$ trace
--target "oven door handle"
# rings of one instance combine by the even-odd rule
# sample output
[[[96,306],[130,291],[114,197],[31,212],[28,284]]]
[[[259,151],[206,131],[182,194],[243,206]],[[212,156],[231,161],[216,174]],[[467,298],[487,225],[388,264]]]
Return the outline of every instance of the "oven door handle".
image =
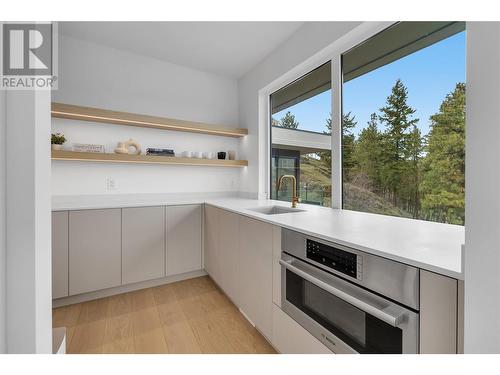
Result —
[[[382,310],[367,303],[341,290],[334,287],[327,283],[312,276],[306,272],[292,265],[292,261],[279,260],[280,264],[294,273],[315,285],[348,303],[394,327],[398,327],[403,320],[405,314],[394,315]]]

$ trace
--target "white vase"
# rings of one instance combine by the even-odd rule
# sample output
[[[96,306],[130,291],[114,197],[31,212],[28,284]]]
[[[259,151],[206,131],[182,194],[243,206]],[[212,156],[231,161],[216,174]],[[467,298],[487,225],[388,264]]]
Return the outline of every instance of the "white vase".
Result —
[[[141,154],[141,148],[140,144],[132,139],[127,140],[129,141],[119,142],[118,142],[117,146],[114,151],[115,153],[120,154],[134,154],[138,155]],[[129,151],[131,146],[135,149],[134,152]]]
[[[52,150],[57,151],[62,150],[62,145],[60,144],[51,144],[51,148]]]

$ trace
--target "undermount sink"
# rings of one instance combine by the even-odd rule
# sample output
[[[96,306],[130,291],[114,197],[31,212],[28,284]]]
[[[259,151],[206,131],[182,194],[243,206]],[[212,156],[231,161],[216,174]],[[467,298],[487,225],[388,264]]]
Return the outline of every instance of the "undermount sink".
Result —
[[[305,212],[305,210],[294,208],[281,206],[273,205],[274,206],[269,206],[253,208],[252,208],[248,210],[252,211],[267,215],[282,214],[288,213]]]

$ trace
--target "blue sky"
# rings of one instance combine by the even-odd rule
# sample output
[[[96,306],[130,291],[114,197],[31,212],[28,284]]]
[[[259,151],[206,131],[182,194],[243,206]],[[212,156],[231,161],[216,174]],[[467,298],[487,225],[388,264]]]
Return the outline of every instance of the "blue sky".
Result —
[[[441,103],[447,94],[451,92],[458,82],[465,82],[465,31],[449,38],[350,81],[344,84],[343,91],[343,109],[344,113],[351,111],[358,123],[354,131],[357,135],[370,119],[371,113],[376,112],[385,105],[385,101],[397,79],[400,78],[408,89],[408,104],[416,110],[415,117],[420,119],[418,125],[423,135],[428,133],[430,121],[429,117],[438,111]],[[321,132],[326,130],[325,121],[331,110],[331,92],[327,91],[308,100],[277,113],[273,117],[279,120],[287,111],[291,111],[299,122],[299,129]]]

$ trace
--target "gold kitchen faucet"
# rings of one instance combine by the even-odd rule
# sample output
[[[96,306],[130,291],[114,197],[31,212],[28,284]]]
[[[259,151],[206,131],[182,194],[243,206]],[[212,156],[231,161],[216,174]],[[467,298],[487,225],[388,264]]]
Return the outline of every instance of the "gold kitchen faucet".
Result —
[[[299,200],[297,196],[296,181],[296,177],[292,175],[283,175],[279,177],[278,184],[278,188],[277,186],[278,191],[280,190],[284,179],[291,179],[292,181],[292,194],[291,207],[295,209]]]

